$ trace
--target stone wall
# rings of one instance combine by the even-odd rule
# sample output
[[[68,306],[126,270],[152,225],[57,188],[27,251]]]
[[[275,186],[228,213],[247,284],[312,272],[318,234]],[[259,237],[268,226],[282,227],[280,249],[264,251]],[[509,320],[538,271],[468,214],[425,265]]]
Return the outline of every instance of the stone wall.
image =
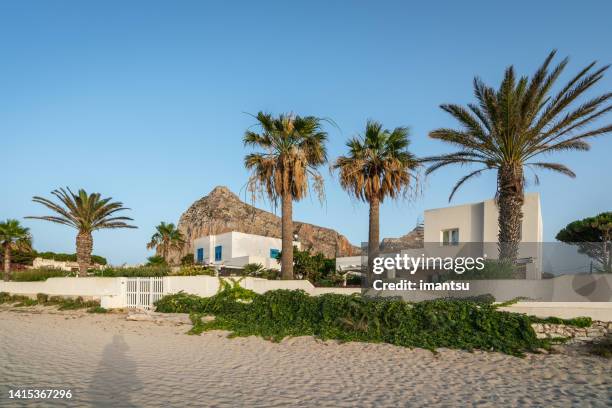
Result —
[[[567,343],[591,342],[602,338],[606,336],[612,336],[612,322],[595,321],[590,327],[582,328],[560,324],[537,323],[531,324],[538,338],[572,338]]]

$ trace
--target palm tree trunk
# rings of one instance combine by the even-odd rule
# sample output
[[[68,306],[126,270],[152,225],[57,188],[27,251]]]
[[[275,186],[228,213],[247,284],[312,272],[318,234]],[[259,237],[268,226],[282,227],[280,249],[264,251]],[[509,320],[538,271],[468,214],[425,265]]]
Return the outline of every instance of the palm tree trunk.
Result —
[[[294,278],[293,273],[293,233],[292,210],[292,204],[293,200],[290,192],[285,192],[282,197],[281,220],[282,223],[281,228],[282,241],[281,260],[281,278],[285,280],[289,280]]]
[[[524,193],[523,170],[521,165],[507,165],[501,167],[498,172],[498,195],[497,199],[499,210],[498,220],[499,226],[498,244],[499,246],[499,258],[514,264],[517,260],[520,241],[521,241],[521,228],[523,216],[522,207],[524,200]]]
[[[91,256],[93,244],[93,240],[91,232],[85,231],[79,231],[76,240],[77,256],[77,260],[79,267],[79,276],[82,277],[87,276],[87,271],[91,263]]]
[[[379,198],[375,197],[370,200],[369,219],[368,253],[367,287],[371,287],[373,280],[373,270],[374,260],[379,254],[380,247],[379,242],[380,242],[379,235],[379,213],[380,203]]]
[[[10,268],[11,262],[10,255],[11,257],[10,245],[6,244],[3,249],[4,249],[4,253],[3,278],[6,283],[10,280]]]

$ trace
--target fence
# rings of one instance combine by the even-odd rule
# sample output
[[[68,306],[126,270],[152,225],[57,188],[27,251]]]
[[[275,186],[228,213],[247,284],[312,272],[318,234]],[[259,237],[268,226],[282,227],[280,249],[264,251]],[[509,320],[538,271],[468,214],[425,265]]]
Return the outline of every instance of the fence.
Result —
[[[127,278],[126,285],[126,304],[128,308],[136,308],[149,310],[153,308],[154,303],[164,295],[164,282],[162,277],[150,277],[146,278],[135,277],[131,278]]]

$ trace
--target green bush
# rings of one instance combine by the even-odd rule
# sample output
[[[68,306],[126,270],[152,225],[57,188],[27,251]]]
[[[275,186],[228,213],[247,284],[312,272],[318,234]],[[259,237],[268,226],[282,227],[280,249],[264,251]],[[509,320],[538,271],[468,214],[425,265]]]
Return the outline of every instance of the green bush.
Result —
[[[90,313],[107,313],[108,311],[108,310],[100,306],[95,306],[88,308],[87,312]]]
[[[194,256],[193,252],[182,257],[180,261],[181,266],[190,266],[195,264],[194,257]]]
[[[12,272],[11,279],[14,281],[22,282],[33,281],[44,281],[49,278],[56,277],[63,277],[74,276],[74,272],[64,271],[59,269],[49,268],[41,268],[37,269],[28,269],[21,271],[16,271]]]
[[[215,329],[230,330],[233,336],[244,336],[257,335],[277,342],[287,336],[312,335],[322,339],[335,339],[343,341],[383,342],[405,347],[420,347],[432,350],[442,347],[470,350],[476,349],[499,351],[513,355],[521,355],[525,352],[550,347],[549,340],[537,338],[531,326],[532,320],[526,315],[501,311],[487,299],[445,299],[411,303],[396,299],[385,299],[329,294],[313,297],[300,290],[275,290],[259,295],[240,287],[238,283],[225,282],[221,290],[214,296],[206,298],[180,293],[162,298],[156,305],[158,312],[173,312],[190,313],[195,323],[192,333]],[[216,320],[203,324],[199,317],[205,314],[214,315]]]
[[[539,318],[535,316],[530,316],[531,322],[535,323],[558,324],[572,326],[582,328],[590,327],[593,323],[591,317],[579,317],[568,319],[564,319],[556,317]]]
[[[212,276],[216,276],[216,272],[213,268],[202,266],[194,265],[189,266],[183,266],[177,271],[171,274],[177,276],[197,276],[201,275]]]
[[[268,269],[264,268],[262,264],[256,263],[249,263],[244,265],[241,275],[247,277],[253,277],[271,280],[277,280],[280,276],[280,271],[272,269]]]
[[[51,252],[34,252],[35,257],[39,257],[45,259],[50,259],[58,261],[69,262],[76,262],[77,260],[76,254],[57,253]],[[96,255],[91,255],[91,262],[96,264],[103,265],[107,265],[107,260],[103,257]]]
[[[91,308],[100,306],[99,302],[95,301],[84,301],[82,297],[78,297],[73,299],[69,298],[63,299],[59,302],[58,307],[59,310],[71,310],[87,308]]]
[[[442,275],[440,278],[441,281],[462,280],[483,280],[506,279],[515,279],[514,267],[511,263],[495,260],[486,260],[484,263],[484,268],[481,270],[474,269],[466,271],[462,274],[458,274],[454,272],[450,272]]]
[[[168,276],[170,273],[170,267],[163,265],[161,266],[146,266],[123,268],[107,268],[103,270],[94,271],[92,275],[99,277],[153,277]]]
[[[147,262],[146,265],[147,267],[156,266],[167,266],[167,262],[166,261],[163,257],[158,255],[154,255],[147,258]]]
[[[84,301],[82,297],[73,298],[65,298],[58,296],[49,296],[46,294],[40,293],[36,295],[36,299],[32,299],[27,296],[17,295],[11,295],[6,292],[0,292],[0,304],[5,303],[15,304],[15,307],[31,306],[38,305],[44,305],[49,306],[53,305],[58,306],[59,310],[70,310],[86,308],[95,308],[100,306],[99,301]]]

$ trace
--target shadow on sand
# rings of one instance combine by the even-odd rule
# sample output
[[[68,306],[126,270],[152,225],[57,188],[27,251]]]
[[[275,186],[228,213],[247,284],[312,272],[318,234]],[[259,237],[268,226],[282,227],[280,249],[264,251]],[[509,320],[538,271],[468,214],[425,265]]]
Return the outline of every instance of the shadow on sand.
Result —
[[[101,360],[94,373],[89,387],[87,391],[87,398],[91,404],[95,406],[112,407],[133,407],[138,405],[131,399],[141,391],[142,385],[137,375],[137,370],[136,365],[128,353],[129,348],[122,335],[115,335],[112,342],[105,346]]]

